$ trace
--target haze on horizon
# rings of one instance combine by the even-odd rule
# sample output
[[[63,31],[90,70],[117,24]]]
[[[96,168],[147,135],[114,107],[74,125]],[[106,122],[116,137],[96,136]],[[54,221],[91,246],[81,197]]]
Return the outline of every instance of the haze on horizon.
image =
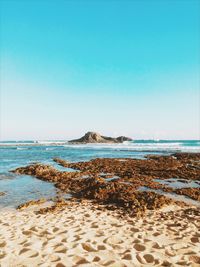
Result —
[[[0,4],[1,8],[1,41],[0,54],[1,60],[0,83],[1,87],[0,96],[0,140],[61,140],[79,137],[88,131],[95,131],[108,136],[118,136],[123,135],[138,139],[200,139],[200,5],[200,1],[196,0],[154,1],[60,1],[8,1],[2,0]]]

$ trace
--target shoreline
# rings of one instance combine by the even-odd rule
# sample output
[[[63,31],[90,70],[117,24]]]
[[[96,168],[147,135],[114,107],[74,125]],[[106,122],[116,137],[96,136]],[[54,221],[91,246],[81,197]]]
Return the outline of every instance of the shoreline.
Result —
[[[52,166],[38,163],[18,168],[12,171],[17,174],[30,175],[40,180],[49,182],[58,189],[61,194],[47,202],[44,198],[34,201],[30,201],[19,206],[18,210],[6,208],[0,210],[0,266],[5,267],[73,267],[77,266],[90,267],[95,267],[107,266],[112,267],[169,266],[189,266],[196,267],[200,265],[200,208],[182,203],[158,194],[159,190],[170,193],[193,198],[199,203],[199,176],[200,172],[199,163],[200,153],[179,153],[168,156],[149,155],[146,159],[114,158],[98,158],[83,162],[71,162],[58,158],[54,158],[55,162],[67,170],[60,171]],[[140,191],[145,186],[157,192]],[[62,197],[69,192],[72,197],[68,200]],[[178,184],[181,188],[173,188],[174,184]],[[74,171],[66,171],[73,168]]]

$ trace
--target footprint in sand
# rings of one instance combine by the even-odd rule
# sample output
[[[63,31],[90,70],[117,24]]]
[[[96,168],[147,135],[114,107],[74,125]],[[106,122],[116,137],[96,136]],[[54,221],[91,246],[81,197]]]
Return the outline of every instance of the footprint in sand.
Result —
[[[55,252],[60,253],[66,253],[67,251],[66,247],[64,245],[60,244],[59,246],[58,244],[54,250]]]
[[[62,231],[58,233],[59,235],[63,234],[67,234],[69,232],[65,230],[63,231]],[[78,231],[77,229],[76,233]],[[75,231],[74,230],[74,232],[75,232]]]
[[[93,259],[93,262],[97,262],[101,260],[101,258],[97,256],[96,255]]]
[[[4,252],[0,252],[0,259],[3,259],[7,254]]]
[[[29,229],[31,231],[38,232],[39,229],[36,227],[34,226]]]
[[[98,245],[97,250],[106,250],[106,247],[103,245]]]
[[[153,231],[155,229],[152,227],[148,227],[147,230],[149,231]]]
[[[192,256],[191,257],[190,255],[189,260],[193,262],[193,263],[200,264],[200,257],[195,255]]]
[[[172,263],[168,262],[170,261],[164,260],[161,265],[162,266],[171,267],[172,265]]]
[[[58,267],[65,267],[67,266],[61,263],[59,263],[55,266]]]
[[[153,263],[155,261],[154,257],[150,254],[145,254],[143,257],[147,263]]]
[[[152,248],[158,249],[162,249],[163,247],[164,246],[160,246],[157,242],[153,242],[155,243],[152,243]]]
[[[44,247],[49,243],[46,241],[44,241],[42,245],[42,247]]]
[[[0,248],[2,248],[6,246],[6,242],[5,241],[1,241],[0,244]]]
[[[137,254],[136,257],[138,261],[142,264],[151,264],[151,265],[155,263],[155,258],[150,254],[146,254],[142,256],[143,255]]]
[[[188,266],[189,266],[188,261],[186,259],[185,261],[184,260],[176,262],[177,265]],[[193,264],[192,266],[194,266]]]
[[[32,245],[34,243],[30,242],[26,241],[28,242],[26,242],[22,245],[25,247],[28,247]]]
[[[42,237],[47,235],[51,235],[51,233],[47,230],[45,230],[39,233],[41,234],[38,236]]]
[[[132,255],[129,253],[125,253],[127,254],[123,254],[125,255],[121,258],[127,260],[132,260]]]
[[[60,230],[59,229],[58,227],[57,227],[56,226],[53,230],[54,233]]]
[[[30,257],[29,258],[37,257],[39,254],[37,251],[26,248],[23,248],[19,253],[19,255],[22,255],[26,258]]]
[[[146,263],[144,259],[138,254],[136,255],[136,259],[137,259],[139,263],[144,264]]]
[[[81,238],[80,236],[76,236],[74,240],[72,241],[76,242],[82,239]]]
[[[145,250],[147,248],[143,245],[139,244],[135,244],[134,246],[135,250],[140,251],[140,252]]]
[[[26,248],[24,248],[19,252],[19,256],[20,255],[30,250]]]
[[[49,260],[52,262],[56,262],[60,260],[60,257],[58,255],[52,254],[51,256],[50,254]]]
[[[88,263],[89,263],[86,259],[80,256],[74,256],[73,258],[73,262],[77,265]]]
[[[2,226],[9,226],[9,224],[7,223],[3,223]]]
[[[114,262],[114,260],[109,260],[107,261],[101,262],[103,263],[100,265],[104,266],[110,266],[112,263],[114,267],[115,260]]]
[[[119,227],[119,228],[123,225],[116,223],[111,223],[111,226],[115,227]]]
[[[82,243],[81,245],[83,249],[89,252],[95,252],[98,250],[96,250],[88,243]]]
[[[153,237],[154,235],[155,237],[161,235],[161,233],[160,232],[157,232],[153,233]]]
[[[200,241],[198,237],[193,237],[190,239],[192,243],[198,243]]]
[[[145,243],[148,242],[151,242],[151,240],[146,238],[145,237],[143,242]]]
[[[22,245],[26,243],[27,241],[27,239],[23,239],[25,240],[19,242],[19,245]]]
[[[133,240],[133,243],[141,243],[141,240],[140,240],[136,238],[137,239]]]
[[[93,224],[92,223],[91,228],[98,228],[98,225],[97,224]]]
[[[166,248],[165,253],[166,255],[172,257],[176,255],[174,251],[170,249],[171,250],[167,249]]]
[[[139,229],[133,227],[132,226],[130,230],[133,232],[139,232]]]
[[[31,235],[33,233],[29,230],[25,230],[21,232],[23,233],[21,234],[27,235]]]

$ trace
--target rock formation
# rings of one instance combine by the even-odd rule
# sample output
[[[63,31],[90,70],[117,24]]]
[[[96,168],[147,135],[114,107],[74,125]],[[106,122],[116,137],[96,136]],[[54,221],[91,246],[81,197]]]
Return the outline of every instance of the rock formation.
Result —
[[[84,136],[79,139],[71,140],[70,139],[69,143],[84,143],[82,144],[89,143],[123,143],[125,141],[132,141],[132,139],[124,136],[122,136],[115,138],[105,136],[101,136],[99,133],[93,132],[87,132]]]
[[[198,185],[200,181],[200,153],[178,153],[170,155],[149,156],[146,160],[142,159],[133,159],[127,158],[122,160],[117,158],[98,158],[83,162],[69,162],[55,157],[54,161],[64,167],[71,168],[77,171],[72,172],[66,171],[60,171],[52,166],[38,163],[29,165],[24,167],[20,167],[12,171],[17,174],[28,175],[34,176],[41,180],[54,183],[55,187],[66,193],[71,194],[73,198],[83,200],[87,199],[95,201],[97,203],[105,205],[104,207],[110,209],[110,205],[127,213],[138,216],[143,215],[146,209],[157,209],[163,206],[173,203],[172,199],[162,195],[165,192],[177,195],[175,196],[183,195],[196,201],[200,201],[200,193],[199,186],[195,188],[190,187],[180,188],[175,188],[157,181],[157,179],[166,180],[172,177],[190,182],[192,181]],[[45,213],[49,211],[53,212],[61,209],[68,203],[62,201],[49,208],[44,208],[40,213]],[[19,207],[19,209],[36,203],[33,201]],[[146,188],[143,192],[144,187]]]

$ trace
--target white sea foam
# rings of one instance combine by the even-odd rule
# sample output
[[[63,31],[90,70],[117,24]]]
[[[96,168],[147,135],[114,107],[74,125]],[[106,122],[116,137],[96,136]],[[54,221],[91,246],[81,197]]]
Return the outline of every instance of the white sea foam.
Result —
[[[36,142],[36,144],[47,145],[62,145],[67,143],[67,141],[63,141],[62,139],[62,141],[52,140],[42,141],[44,140],[39,140],[34,142]]]
[[[11,142],[0,142],[0,146],[6,146],[17,147],[17,149],[28,149],[27,146],[49,146],[44,149],[48,150],[52,150],[59,146],[64,148],[77,149],[89,149],[102,150],[100,149],[109,150],[118,150],[136,151],[140,152],[145,151],[172,152],[178,151],[187,152],[200,152],[200,141],[196,140],[197,141],[168,141],[170,140],[165,141],[143,140],[127,141],[123,143],[117,144],[97,144],[93,143],[87,144],[71,144],[66,141],[60,140],[37,140],[39,141]],[[50,146],[55,146],[53,147]]]
[[[149,143],[139,143],[128,142],[121,144],[92,144],[94,143],[88,144],[68,144],[63,146],[69,148],[82,149],[100,149],[117,150],[121,150],[140,151],[177,151],[190,152],[188,151],[196,152],[200,152],[200,146],[185,146],[178,142],[176,143]]]
[[[0,147],[3,146],[45,146],[58,145],[62,145],[67,144],[67,141],[61,141],[54,140],[50,141],[33,141],[17,142],[18,141],[14,142],[0,142]]]

